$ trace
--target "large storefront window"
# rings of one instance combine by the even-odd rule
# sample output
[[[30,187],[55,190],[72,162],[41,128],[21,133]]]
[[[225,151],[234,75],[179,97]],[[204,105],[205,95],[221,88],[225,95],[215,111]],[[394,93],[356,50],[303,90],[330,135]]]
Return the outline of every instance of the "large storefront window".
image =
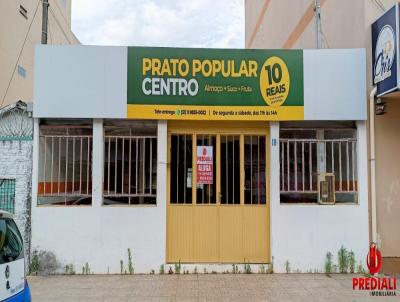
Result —
[[[156,205],[157,180],[157,126],[155,122],[148,121],[138,122],[140,121],[122,123],[111,121],[105,122],[104,131],[104,180],[103,201],[104,205]]]
[[[356,203],[358,194],[357,169],[357,149],[356,128],[333,127],[325,128],[288,128],[282,127],[280,133],[280,191],[281,203]]]
[[[168,179],[167,222],[167,262],[235,263],[243,261],[253,263],[265,263],[269,261],[269,230],[268,173],[268,123],[248,123],[247,128],[234,123],[219,123],[217,127],[212,127],[208,124],[171,122],[169,126],[167,174]]]
[[[200,152],[202,148],[210,148],[211,152],[210,167],[210,182],[204,182],[192,177],[196,171],[196,177],[204,171],[199,171],[204,165],[194,162],[194,158],[198,158],[199,154],[193,154],[194,136],[189,134],[170,134],[170,156],[169,160],[170,168],[169,182],[170,204],[192,204],[195,197],[195,204],[208,205],[220,204],[225,205],[253,205],[266,204],[267,198],[267,182],[266,147],[267,135],[216,134],[204,134],[200,133],[195,136],[195,151]]]
[[[90,205],[92,201],[91,195],[92,191],[92,127],[91,120],[74,120],[62,121],[64,120],[50,121],[42,120],[40,125],[39,144],[39,171],[38,194],[38,205],[61,205],[65,206],[74,205]]]

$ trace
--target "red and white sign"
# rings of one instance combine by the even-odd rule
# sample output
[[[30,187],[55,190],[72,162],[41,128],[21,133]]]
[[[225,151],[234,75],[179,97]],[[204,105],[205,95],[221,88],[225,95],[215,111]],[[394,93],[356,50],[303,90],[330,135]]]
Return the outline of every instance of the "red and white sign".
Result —
[[[382,265],[382,258],[381,253],[377,247],[375,243],[371,243],[369,251],[366,261],[371,277],[353,277],[353,290],[361,290],[370,291],[370,296],[396,296],[397,285],[397,281],[396,277],[384,276],[380,277],[377,275]]]
[[[213,184],[213,147],[211,146],[197,146],[197,184]]]

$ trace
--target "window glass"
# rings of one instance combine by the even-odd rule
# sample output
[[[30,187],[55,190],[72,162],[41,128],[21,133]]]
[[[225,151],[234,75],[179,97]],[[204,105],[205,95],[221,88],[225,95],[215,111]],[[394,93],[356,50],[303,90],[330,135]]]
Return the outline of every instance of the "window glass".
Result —
[[[92,178],[92,128],[84,122],[80,124],[74,120],[67,124],[53,123],[45,119],[40,127],[39,142],[39,168],[38,201],[39,205],[91,205]]]
[[[103,202],[104,205],[156,205],[157,180],[157,130],[156,123],[150,121],[145,124],[139,124],[134,121],[130,123],[119,123],[108,121],[104,129],[104,169],[103,173],[104,177]]]
[[[356,131],[353,130],[355,129],[325,129],[324,134],[324,138],[327,139],[355,139],[356,137]]]
[[[347,129],[330,128],[324,129],[320,128],[316,129],[281,129],[280,146],[280,181],[281,203],[318,203],[318,183],[327,173],[333,176],[329,178],[332,183],[336,203],[353,203],[357,202],[357,190],[358,185],[357,176],[357,150],[356,129]]]
[[[266,136],[244,136],[244,148],[245,170],[245,185],[244,204],[266,204]]]
[[[175,204],[192,204],[192,186],[193,182],[192,177],[192,147],[193,149],[192,140],[192,135],[171,135],[170,168],[170,203]]]
[[[302,130],[296,129],[282,129],[280,132],[280,138],[283,139],[316,139],[316,130],[314,129],[300,129]]]
[[[220,139],[221,149],[220,163],[221,179],[221,204],[240,204],[240,136],[235,136],[221,135]]]
[[[17,227],[14,221],[10,219],[0,219],[0,264],[11,262],[23,258],[23,242],[21,236]]]

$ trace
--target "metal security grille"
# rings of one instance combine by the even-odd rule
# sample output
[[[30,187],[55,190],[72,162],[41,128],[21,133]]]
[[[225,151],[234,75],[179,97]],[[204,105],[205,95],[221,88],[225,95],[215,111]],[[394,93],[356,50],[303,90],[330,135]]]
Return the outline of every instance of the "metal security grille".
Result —
[[[240,135],[220,135],[221,153],[221,198],[220,200],[221,204],[240,204]]]
[[[15,201],[15,179],[0,179],[0,209],[12,213],[14,213]]]
[[[92,135],[40,135],[40,142],[39,180],[38,197],[47,197],[47,199],[39,199],[40,204],[72,204],[76,205],[88,202],[87,198],[91,196],[91,179],[92,139]]]
[[[244,138],[245,178],[245,201],[244,199],[245,204],[266,204],[266,136],[245,136]]]
[[[192,186],[193,182],[192,178],[193,172],[192,166],[193,154],[192,155],[193,147],[193,142],[192,135],[171,135],[171,141],[170,158],[171,162],[170,169],[170,202],[173,204],[192,204]]]
[[[327,139],[323,140],[311,139],[280,139],[280,173],[281,177],[280,184],[280,189],[281,193],[317,193],[317,189],[318,171],[322,170],[317,165],[323,166],[322,171],[335,174],[335,191],[339,193],[343,192],[348,193],[357,193],[357,169],[356,158],[357,143],[356,139]]]
[[[104,181],[104,203],[109,205],[116,204],[156,204],[156,197],[157,159],[157,136],[153,136],[105,135]]]

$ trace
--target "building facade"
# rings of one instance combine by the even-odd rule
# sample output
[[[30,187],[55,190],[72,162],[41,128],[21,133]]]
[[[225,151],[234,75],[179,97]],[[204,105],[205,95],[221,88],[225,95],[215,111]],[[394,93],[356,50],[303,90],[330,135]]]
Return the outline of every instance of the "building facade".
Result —
[[[259,1],[245,1],[246,16],[245,20],[246,42],[246,47],[253,48],[317,48],[317,36],[315,12],[315,4],[320,1],[321,31],[320,38],[322,42],[322,48],[348,48],[357,47],[366,49],[367,61],[366,85],[369,93],[373,90],[373,75],[371,28],[371,24],[380,16],[397,2],[392,0],[372,1],[357,0],[353,1],[333,1],[329,0],[315,1],[308,0],[300,1],[288,1],[261,0]],[[369,146],[369,162],[376,162],[376,202],[370,202],[370,240],[377,242],[384,257],[400,257],[400,239],[396,231],[399,226],[400,205],[398,201],[400,197],[398,187],[400,179],[400,172],[396,157],[399,141],[398,125],[400,104],[394,95],[390,97],[383,97],[386,106],[385,115],[372,115],[375,129],[374,146],[376,153],[372,159]],[[372,190],[369,195],[371,200],[373,194]],[[366,98],[365,102],[370,102]]]
[[[6,0],[0,2],[0,10],[1,14],[0,23],[1,28],[0,33],[0,39],[3,41],[0,50],[0,64],[2,67],[0,71],[0,108],[18,101],[31,102],[33,98],[34,72],[34,51],[35,45],[41,43],[42,29],[42,2],[33,0],[24,0],[20,1]],[[48,15],[48,44],[79,44],[78,40],[71,31],[71,0],[49,0]]]
[[[251,264],[256,272],[261,265],[276,272],[295,271],[323,271],[327,252],[335,253],[342,245],[354,253],[357,263],[363,265],[369,242],[368,233],[367,115],[365,83],[365,51],[361,49],[335,50],[252,50],[73,46],[38,46],[36,53],[32,195],[32,250],[52,251],[62,264],[80,268],[88,264],[94,273],[122,273],[129,270],[129,253],[136,273],[149,273],[162,265],[171,266],[181,262],[182,270],[230,271],[233,264]]]
[[[33,125],[32,114],[33,89],[34,81],[34,46],[41,43],[42,29],[42,1],[26,0],[19,1],[5,0],[0,2],[0,38],[2,42],[0,48],[0,171],[0,208],[13,213],[23,236],[27,250],[29,256],[30,234],[31,186]],[[48,10],[48,44],[80,44],[71,30],[71,0],[50,0]]]

